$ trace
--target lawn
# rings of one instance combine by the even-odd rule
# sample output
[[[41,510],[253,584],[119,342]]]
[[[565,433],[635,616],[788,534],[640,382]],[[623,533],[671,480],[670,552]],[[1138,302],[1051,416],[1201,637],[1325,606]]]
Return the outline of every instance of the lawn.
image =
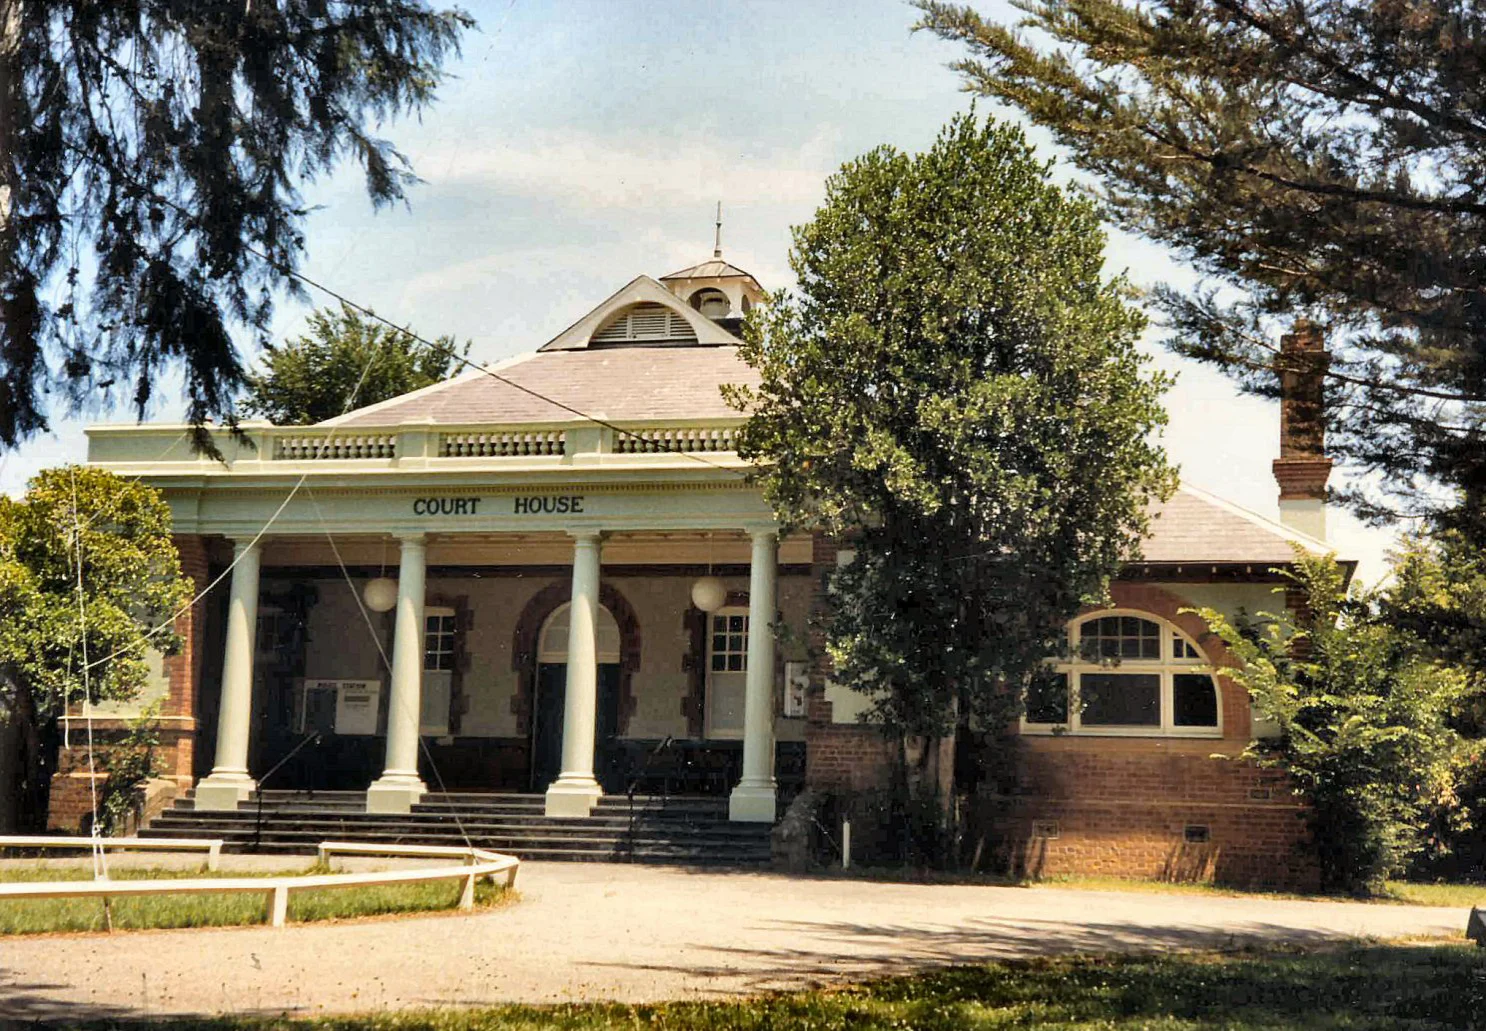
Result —
[[[776,995],[729,1002],[680,1002],[654,1005],[570,1004],[547,1007],[520,1006],[297,1021],[235,1017],[168,1024],[178,1031],[197,1028],[219,1031],[314,1028],[343,1031],[366,1029],[464,1031],[487,1028],[542,1029],[654,1028],[659,1029],[765,1029],[962,1031],[1033,1027],[1044,1031],[1224,1028],[1233,1031],[1296,1029],[1300,1031],[1414,1031],[1479,1027],[1486,1000],[1486,962],[1471,946],[1455,945],[1374,945],[1315,951],[1294,950],[1035,960],[957,968],[841,989]],[[142,1026],[110,1021],[109,1028]]]
[[[291,921],[313,921],[454,908],[461,890],[460,881],[318,889],[290,892],[287,918]],[[261,923],[267,919],[267,894],[247,893],[119,897],[109,901],[113,929],[224,926]],[[0,900],[0,935],[107,930],[108,925],[100,898]],[[328,868],[316,867],[301,870],[256,873],[149,868],[116,868],[111,872],[114,880],[273,876],[285,874],[328,873]],[[90,868],[41,866],[0,869],[0,881],[90,880]],[[504,896],[504,888],[478,882],[475,901],[477,908],[496,904]]]

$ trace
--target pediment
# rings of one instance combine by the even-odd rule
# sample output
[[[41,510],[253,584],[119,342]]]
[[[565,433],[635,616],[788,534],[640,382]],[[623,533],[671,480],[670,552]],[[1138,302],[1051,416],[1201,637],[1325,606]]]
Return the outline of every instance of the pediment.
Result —
[[[695,334],[695,346],[739,345],[742,341],[717,323],[693,309],[653,278],[643,275],[635,278],[561,333],[540,347],[539,351],[575,350],[588,348],[595,333],[627,309],[639,305],[661,305],[680,316]],[[645,342],[637,341],[632,346],[645,346]],[[626,346],[609,342],[603,346]]]

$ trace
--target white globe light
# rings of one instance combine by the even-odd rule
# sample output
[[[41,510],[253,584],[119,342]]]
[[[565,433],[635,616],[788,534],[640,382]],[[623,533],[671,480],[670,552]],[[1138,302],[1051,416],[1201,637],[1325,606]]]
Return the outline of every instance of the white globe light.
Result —
[[[385,577],[378,577],[367,582],[363,591],[363,599],[368,609],[380,613],[389,611],[396,606],[398,594],[398,586],[395,580]]]
[[[691,597],[693,605],[702,612],[711,613],[723,607],[727,598],[727,588],[720,578],[713,576],[706,576],[695,581],[691,588]]]

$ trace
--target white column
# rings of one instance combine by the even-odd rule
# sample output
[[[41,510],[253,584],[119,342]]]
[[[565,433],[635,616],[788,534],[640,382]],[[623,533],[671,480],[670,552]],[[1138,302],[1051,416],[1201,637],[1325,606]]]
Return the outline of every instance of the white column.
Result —
[[[774,776],[774,684],[775,650],[774,624],[777,617],[777,532],[772,529],[750,531],[752,542],[742,776],[730,797],[730,820],[773,823],[776,818],[776,784]]]
[[[367,797],[367,812],[406,813],[428,791],[418,772],[421,691],[424,660],[426,544],[422,534],[405,536],[401,540],[398,589],[387,722],[386,760],[383,775],[369,786]]]
[[[253,664],[256,630],[256,614],[259,590],[260,548],[250,540],[235,541],[234,563],[232,570],[220,694],[215,760],[211,773],[197,785],[194,806],[199,810],[231,811],[250,796],[256,786],[248,771],[247,764],[252,711]]]
[[[594,776],[597,694],[597,627],[599,607],[600,537],[597,531],[574,531],[575,538],[562,741],[562,769],[558,779],[547,789],[545,811],[548,816],[587,816],[603,793]]]

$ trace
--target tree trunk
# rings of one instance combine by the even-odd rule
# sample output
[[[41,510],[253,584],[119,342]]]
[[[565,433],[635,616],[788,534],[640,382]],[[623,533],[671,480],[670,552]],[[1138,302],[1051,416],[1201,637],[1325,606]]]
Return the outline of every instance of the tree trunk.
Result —
[[[47,829],[51,785],[61,750],[60,727],[55,719],[41,726],[33,697],[26,688],[11,680],[10,693],[15,702],[11,718],[18,744],[11,798],[17,830],[23,834],[40,834]]]
[[[17,798],[19,789],[20,769],[19,761],[22,743],[21,728],[11,713],[0,711],[0,834],[17,834],[18,812]]]

